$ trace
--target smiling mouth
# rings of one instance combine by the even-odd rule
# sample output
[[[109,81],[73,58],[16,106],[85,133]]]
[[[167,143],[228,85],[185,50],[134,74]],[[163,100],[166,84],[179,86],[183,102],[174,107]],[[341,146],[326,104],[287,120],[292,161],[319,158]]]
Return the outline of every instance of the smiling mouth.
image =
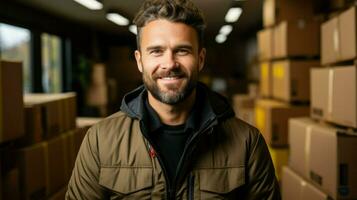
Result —
[[[165,80],[174,80],[184,78],[181,76],[173,76],[171,77],[160,77],[160,79]]]

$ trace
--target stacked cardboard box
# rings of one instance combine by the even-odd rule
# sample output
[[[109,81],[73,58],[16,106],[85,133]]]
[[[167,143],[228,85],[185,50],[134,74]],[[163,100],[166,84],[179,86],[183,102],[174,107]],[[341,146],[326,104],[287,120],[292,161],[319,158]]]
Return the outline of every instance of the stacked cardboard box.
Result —
[[[22,97],[23,99],[22,88],[22,63],[4,61],[0,61],[0,143],[11,141],[19,138],[24,135],[24,115],[23,104]]]
[[[7,170],[0,170],[5,171],[4,176],[1,177],[2,189],[7,191],[3,193],[2,197],[6,199],[63,199],[66,189],[66,185],[71,175],[75,160],[83,139],[89,127],[102,119],[100,118],[76,118],[77,127],[69,131],[62,133],[51,138],[38,143],[35,143],[24,147],[12,149],[6,152],[6,164]]]
[[[355,188],[357,188],[357,163],[354,157],[355,153],[357,153],[357,135],[354,135],[343,129],[336,128],[335,126],[323,122],[319,122],[309,118],[296,118],[289,121],[290,158],[289,163],[289,167],[295,171],[297,175],[302,177],[307,180],[310,184],[322,191],[334,199],[353,199],[357,197],[357,192]]]
[[[256,127],[260,130],[264,137],[269,146],[276,148],[283,147],[288,147],[288,119],[290,118],[302,116],[307,116],[309,112],[309,106],[296,106],[286,103],[268,99],[260,99],[256,101],[255,114],[256,120],[255,118]]]
[[[275,169],[277,178],[280,179],[282,167],[287,164],[288,160],[288,119],[293,117],[304,116],[308,115],[309,111],[309,106],[300,106],[292,105],[288,103],[278,101],[270,99],[257,99],[255,107],[255,123],[256,127],[260,130],[264,137],[268,145]]]
[[[274,98],[282,100],[286,102],[310,102],[310,80],[309,78],[310,68],[318,66],[320,64],[316,61],[307,60],[289,60],[288,59],[284,60],[274,61],[272,66],[273,76],[273,96]]]
[[[314,188],[315,199],[357,199],[357,163],[354,156],[357,152],[357,117],[356,119],[357,111],[357,81],[355,60],[357,50],[356,37],[357,28],[356,19],[356,7],[353,6],[348,9],[341,12],[321,25],[321,63],[323,68],[311,68],[311,81],[310,89],[311,95],[310,118],[303,118],[291,119],[289,123],[289,131],[290,153],[289,168],[286,169],[283,176],[283,193],[286,199],[293,199],[292,194],[295,193],[303,194],[307,187]],[[305,182],[301,186],[297,186],[296,182]],[[306,199],[300,195],[298,199]]]
[[[311,92],[312,96],[311,107],[311,117],[317,119],[328,121],[337,124],[353,128],[357,128],[357,97],[356,99],[357,91],[357,86],[356,65],[352,65],[348,66],[338,66],[316,69],[311,69]]]
[[[71,130],[75,128],[76,108],[76,97],[75,93],[71,93],[51,94],[26,94],[24,97],[25,110],[26,122],[26,134],[23,142],[29,144],[41,141],[43,139],[50,138],[61,133]]]
[[[332,64],[343,61],[351,60],[356,58],[357,52],[356,27],[357,29],[356,18],[356,6],[353,6],[347,10],[323,23],[321,26],[321,65],[327,65]]]
[[[50,197],[56,199],[63,199],[64,189],[70,177],[79,148],[86,132],[89,126],[99,120],[85,120],[85,124],[81,123],[79,128],[76,125],[76,96],[74,93],[52,94],[30,94],[22,95],[22,78],[21,63],[9,62],[2,61],[0,64],[0,105],[0,143],[7,142],[0,147],[0,156],[1,160],[0,165],[0,199],[47,199]],[[12,91],[5,94],[5,91]]]
[[[283,175],[282,180],[282,199],[285,200],[330,200],[329,196],[319,190],[310,183],[300,176],[294,172],[291,168],[284,166],[282,171]]]
[[[298,19],[309,18],[313,16],[313,2],[311,1],[305,0],[301,1],[297,0],[291,0],[287,1],[283,0],[264,0],[263,5],[263,21],[264,27],[269,27],[279,23],[282,21],[287,20],[293,20]]]
[[[319,65],[317,58],[320,52],[320,22],[315,20],[313,11],[314,1],[307,1],[293,0],[289,1],[281,0],[263,0],[263,21],[264,29],[257,33],[258,49],[258,55],[260,62],[260,96],[266,99],[256,100],[255,117],[255,124],[262,133],[269,146],[269,149],[272,156],[277,176],[281,177],[282,166],[287,165],[288,155],[288,121],[290,118],[309,115],[310,87],[310,69]]]
[[[258,56],[261,63],[261,95],[264,97],[271,97],[283,99],[287,101],[304,101],[308,100],[304,86],[305,82],[308,82],[309,72],[306,68],[318,65],[317,60],[311,59],[319,55],[320,49],[320,45],[319,41],[320,35],[320,23],[313,19],[313,1],[303,1],[293,0],[289,1],[279,0],[265,0],[264,5],[263,12],[264,29],[257,33],[258,47]],[[282,86],[286,88],[275,88],[275,91],[279,90],[285,92],[285,94],[278,94],[274,93],[274,87]],[[283,80],[287,84],[280,84]],[[293,76],[298,73],[302,75],[297,76]],[[281,67],[273,67],[278,64]],[[304,61],[300,61],[303,57]],[[294,90],[287,94],[290,90]],[[301,95],[295,93],[302,93]]]

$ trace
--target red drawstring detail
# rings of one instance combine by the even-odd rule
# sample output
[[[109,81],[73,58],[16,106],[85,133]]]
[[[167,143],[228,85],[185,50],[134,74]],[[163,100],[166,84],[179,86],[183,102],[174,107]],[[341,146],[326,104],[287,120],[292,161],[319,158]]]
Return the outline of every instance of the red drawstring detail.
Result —
[[[151,146],[149,152],[151,158],[154,158],[156,156],[156,152],[155,151]]]

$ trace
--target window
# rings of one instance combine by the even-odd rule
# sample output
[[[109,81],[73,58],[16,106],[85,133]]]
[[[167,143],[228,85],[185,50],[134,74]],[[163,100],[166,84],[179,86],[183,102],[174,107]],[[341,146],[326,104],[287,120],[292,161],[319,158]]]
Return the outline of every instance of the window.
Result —
[[[62,54],[61,52],[62,48],[61,44],[61,40],[58,36],[52,35],[45,33],[41,34],[42,50],[42,83],[44,92],[49,93],[58,93],[62,91]]]
[[[0,23],[0,59],[4,60],[15,61],[23,62],[23,88],[25,93],[31,92],[32,88],[32,80],[30,63],[31,55],[31,50],[30,46],[31,42],[31,34],[29,30],[22,28],[2,23]]]

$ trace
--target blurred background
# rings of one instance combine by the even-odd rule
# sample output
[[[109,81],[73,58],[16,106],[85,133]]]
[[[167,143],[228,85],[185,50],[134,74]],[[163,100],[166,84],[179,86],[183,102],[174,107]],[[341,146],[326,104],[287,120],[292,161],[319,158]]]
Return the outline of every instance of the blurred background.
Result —
[[[298,199],[357,199],[357,161],[353,156],[357,151],[357,92],[356,71],[357,43],[356,2],[352,0],[192,0],[205,14],[207,28],[204,42],[207,49],[206,65],[199,78],[211,88],[229,99],[238,117],[255,126],[261,131],[268,145],[285,200]],[[141,75],[137,69],[133,53],[136,48],[136,27],[131,23],[143,0],[0,0],[0,199],[63,199],[77,152],[89,126],[118,111],[124,94],[142,84]]]

